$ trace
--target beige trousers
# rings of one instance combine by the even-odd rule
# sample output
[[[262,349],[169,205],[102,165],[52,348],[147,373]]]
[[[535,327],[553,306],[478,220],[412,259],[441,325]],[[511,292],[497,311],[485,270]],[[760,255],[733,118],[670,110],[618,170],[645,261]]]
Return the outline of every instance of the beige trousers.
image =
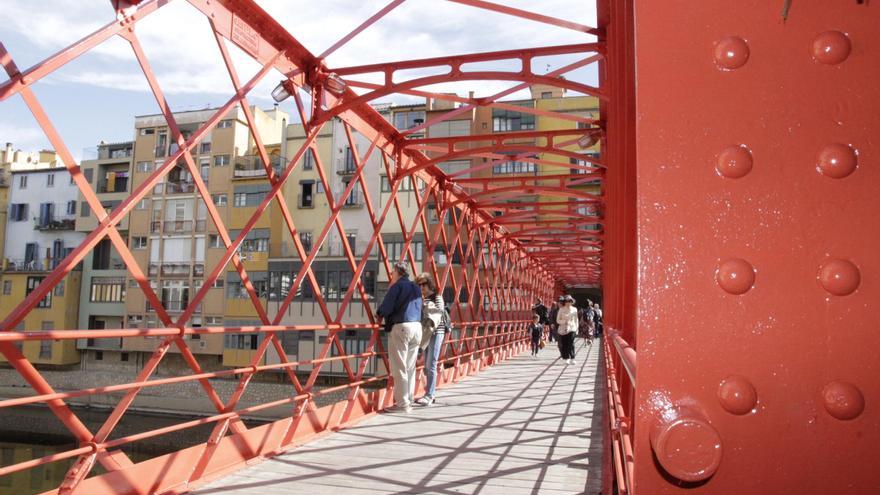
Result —
[[[408,322],[393,325],[388,339],[389,347],[389,361],[394,382],[393,395],[396,404],[404,407],[412,405],[416,383],[416,378],[415,374],[418,348],[421,340],[422,328],[420,322]]]

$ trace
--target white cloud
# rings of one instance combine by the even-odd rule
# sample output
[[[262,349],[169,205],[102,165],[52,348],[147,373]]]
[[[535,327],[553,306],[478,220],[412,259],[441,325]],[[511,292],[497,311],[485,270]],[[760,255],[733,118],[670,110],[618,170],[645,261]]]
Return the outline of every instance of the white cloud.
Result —
[[[22,126],[21,123],[11,124],[0,122],[0,140],[4,145],[8,142],[12,143],[16,149],[31,150],[39,149],[48,147],[48,140],[43,132],[40,128],[33,126]]]
[[[409,0],[328,57],[328,66],[338,67],[475,52],[573,43],[590,42],[593,38],[573,31],[440,0]],[[206,18],[186,1],[170,3],[137,24],[137,34],[164,91],[170,95],[204,94],[231,95],[231,84]],[[113,19],[113,13],[106,0],[75,2],[52,0],[36,3],[26,0],[7,0],[0,14],[0,22],[38,47],[53,50],[62,48]],[[387,4],[387,0],[360,1],[356,0],[260,0],[260,4],[313,53],[319,54]],[[120,61],[134,61],[134,56],[126,42],[115,37],[58,73],[58,80],[131,91],[149,91],[143,76],[131,62],[119,69]],[[505,0],[505,5],[572,20],[590,25],[595,24],[595,13],[576,0]],[[481,97],[510,87],[515,83],[475,81],[465,84],[455,83],[432,86],[429,90],[466,95],[470,87]],[[258,66],[239,50],[229,43],[241,81],[246,81]],[[254,98],[265,99],[278,80],[272,75],[252,93]]]

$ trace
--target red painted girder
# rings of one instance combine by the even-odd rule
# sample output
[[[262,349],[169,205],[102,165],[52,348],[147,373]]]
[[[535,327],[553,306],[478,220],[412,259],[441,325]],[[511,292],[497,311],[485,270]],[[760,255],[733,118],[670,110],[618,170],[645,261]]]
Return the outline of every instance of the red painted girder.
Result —
[[[517,59],[524,60],[536,57],[577,53],[604,53],[604,45],[599,43],[576,44],[552,46],[478,53],[460,54],[421,59],[388,62],[358,66],[341,67],[332,69],[333,72],[341,76],[378,72],[389,73],[401,70],[442,66],[450,66],[452,73],[461,72],[459,67],[463,64],[491,61]],[[386,80],[386,84],[393,82]]]

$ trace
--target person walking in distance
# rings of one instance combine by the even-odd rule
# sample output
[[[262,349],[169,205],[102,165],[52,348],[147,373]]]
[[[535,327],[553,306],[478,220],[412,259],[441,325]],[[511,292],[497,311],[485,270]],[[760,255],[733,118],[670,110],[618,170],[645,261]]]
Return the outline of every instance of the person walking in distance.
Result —
[[[574,299],[570,296],[565,296],[562,307],[559,310],[556,317],[558,328],[559,345],[561,358],[568,364],[576,364],[574,350],[574,338],[578,330],[579,326],[577,309],[574,306]]]
[[[397,261],[391,272],[391,285],[377,311],[380,321],[384,321],[385,332],[390,332],[388,340],[390,371],[394,382],[393,393],[396,405],[388,410],[409,413],[411,410],[416,382],[415,375],[417,352],[421,339],[422,294],[418,286],[409,279],[409,274],[406,264]]]
[[[544,304],[543,306],[542,299],[538,298],[532,308],[532,311],[539,316],[541,325],[544,325],[548,324],[548,309]]]
[[[560,296],[558,301],[553,303],[553,305],[549,312],[548,318],[549,320],[549,326],[548,339],[550,342],[554,342],[557,336],[556,334],[557,326],[556,322],[556,318],[558,311],[562,304],[564,297]]]
[[[529,325],[529,329],[531,341],[531,356],[537,356],[538,352],[540,349],[540,344],[543,337],[544,329],[544,325],[541,321],[539,316],[536,312],[533,316],[532,324]]]
[[[420,346],[424,351],[424,373],[426,382],[424,395],[414,403],[423,407],[431,406],[435,400],[437,371],[437,366],[443,341],[447,330],[448,318],[442,295],[438,293],[437,287],[429,274],[423,273],[416,278],[416,283],[419,287],[423,298],[422,305],[422,337]]]

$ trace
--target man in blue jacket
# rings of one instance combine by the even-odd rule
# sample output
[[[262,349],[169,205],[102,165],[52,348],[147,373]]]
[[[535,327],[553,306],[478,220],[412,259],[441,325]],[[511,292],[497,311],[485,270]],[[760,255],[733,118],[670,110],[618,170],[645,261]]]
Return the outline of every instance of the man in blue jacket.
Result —
[[[386,331],[390,332],[388,340],[388,351],[391,375],[394,381],[393,392],[396,405],[390,410],[407,413],[411,411],[416,383],[415,372],[418,346],[421,341],[422,325],[421,327],[422,297],[420,288],[410,280],[407,267],[402,261],[394,264],[391,274],[391,285],[381,304],[377,310],[381,322],[384,318]]]

